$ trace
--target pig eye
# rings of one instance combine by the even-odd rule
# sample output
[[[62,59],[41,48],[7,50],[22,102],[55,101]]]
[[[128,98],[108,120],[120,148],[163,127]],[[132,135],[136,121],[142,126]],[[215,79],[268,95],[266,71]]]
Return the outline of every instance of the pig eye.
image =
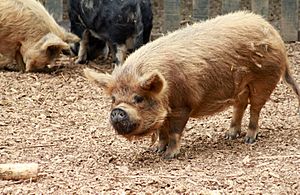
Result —
[[[144,97],[139,95],[135,95],[133,99],[134,99],[134,103],[140,103],[144,101]]]
[[[116,99],[115,96],[113,96],[111,97],[112,103],[115,103]]]

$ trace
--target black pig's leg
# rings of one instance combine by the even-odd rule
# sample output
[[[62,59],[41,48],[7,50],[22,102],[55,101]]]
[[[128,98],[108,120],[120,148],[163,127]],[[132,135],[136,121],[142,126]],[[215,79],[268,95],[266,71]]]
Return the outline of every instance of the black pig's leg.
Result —
[[[117,64],[120,65],[122,65],[124,63],[126,56],[127,52],[127,48],[125,44],[117,44],[116,49],[117,50],[116,55]]]
[[[87,52],[88,48],[89,32],[90,31],[86,30],[83,32],[82,39],[80,42],[80,44],[78,54],[78,60],[77,58],[76,63],[82,64],[86,63],[87,59]]]

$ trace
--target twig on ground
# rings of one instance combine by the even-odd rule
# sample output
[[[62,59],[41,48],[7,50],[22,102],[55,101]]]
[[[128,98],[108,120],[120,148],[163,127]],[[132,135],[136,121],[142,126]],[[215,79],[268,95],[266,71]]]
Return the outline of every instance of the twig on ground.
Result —
[[[12,185],[24,183],[22,182],[28,182],[29,180],[29,183],[31,179],[26,179],[28,180],[23,180],[15,181],[5,184],[1,186],[0,187],[1,188],[7,187]]]
[[[67,79],[65,78],[63,73],[61,71],[61,75],[64,81],[66,82],[70,79]]]
[[[58,146],[58,144],[50,144],[46,145],[38,145],[28,146],[22,147],[23,149],[28,148],[34,148],[45,147]]]
[[[252,158],[257,160],[262,159],[272,159],[287,158],[300,158],[300,155],[278,155],[274,156],[263,156]]]
[[[48,93],[43,102],[41,105],[44,105],[46,101],[50,95],[50,93]]]

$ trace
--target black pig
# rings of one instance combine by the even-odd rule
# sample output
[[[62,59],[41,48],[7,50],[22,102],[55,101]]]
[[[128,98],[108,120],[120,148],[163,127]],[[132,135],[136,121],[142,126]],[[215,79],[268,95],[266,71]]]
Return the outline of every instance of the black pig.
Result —
[[[126,54],[129,49],[132,51],[138,48],[149,41],[152,28],[152,17],[153,19],[150,0],[113,0],[115,1],[107,0],[69,0],[69,16],[71,23],[71,31],[82,39],[80,43],[73,45],[72,52],[79,56],[77,63],[86,63],[86,61],[95,59],[100,56],[107,58],[109,51],[111,52],[114,60],[117,64],[123,64]]]

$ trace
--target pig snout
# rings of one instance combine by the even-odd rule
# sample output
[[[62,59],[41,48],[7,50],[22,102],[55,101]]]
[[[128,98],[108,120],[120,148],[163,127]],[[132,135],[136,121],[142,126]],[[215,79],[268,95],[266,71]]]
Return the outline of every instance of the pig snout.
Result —
[[[126,112],[123,110],[119,108],[115,108],[117,109],[113,109],[111,113],[111,119],[112,123],[116,123],[128,120],[128,116]]]
[[[118,133],[118,134],[122,134],[122,135],[131,133],[136,128],[136,124],[130,121],[130,118],[126,111],[120,108],[116,108],[111,111],[110,118],[111,123],[114,128]]]

